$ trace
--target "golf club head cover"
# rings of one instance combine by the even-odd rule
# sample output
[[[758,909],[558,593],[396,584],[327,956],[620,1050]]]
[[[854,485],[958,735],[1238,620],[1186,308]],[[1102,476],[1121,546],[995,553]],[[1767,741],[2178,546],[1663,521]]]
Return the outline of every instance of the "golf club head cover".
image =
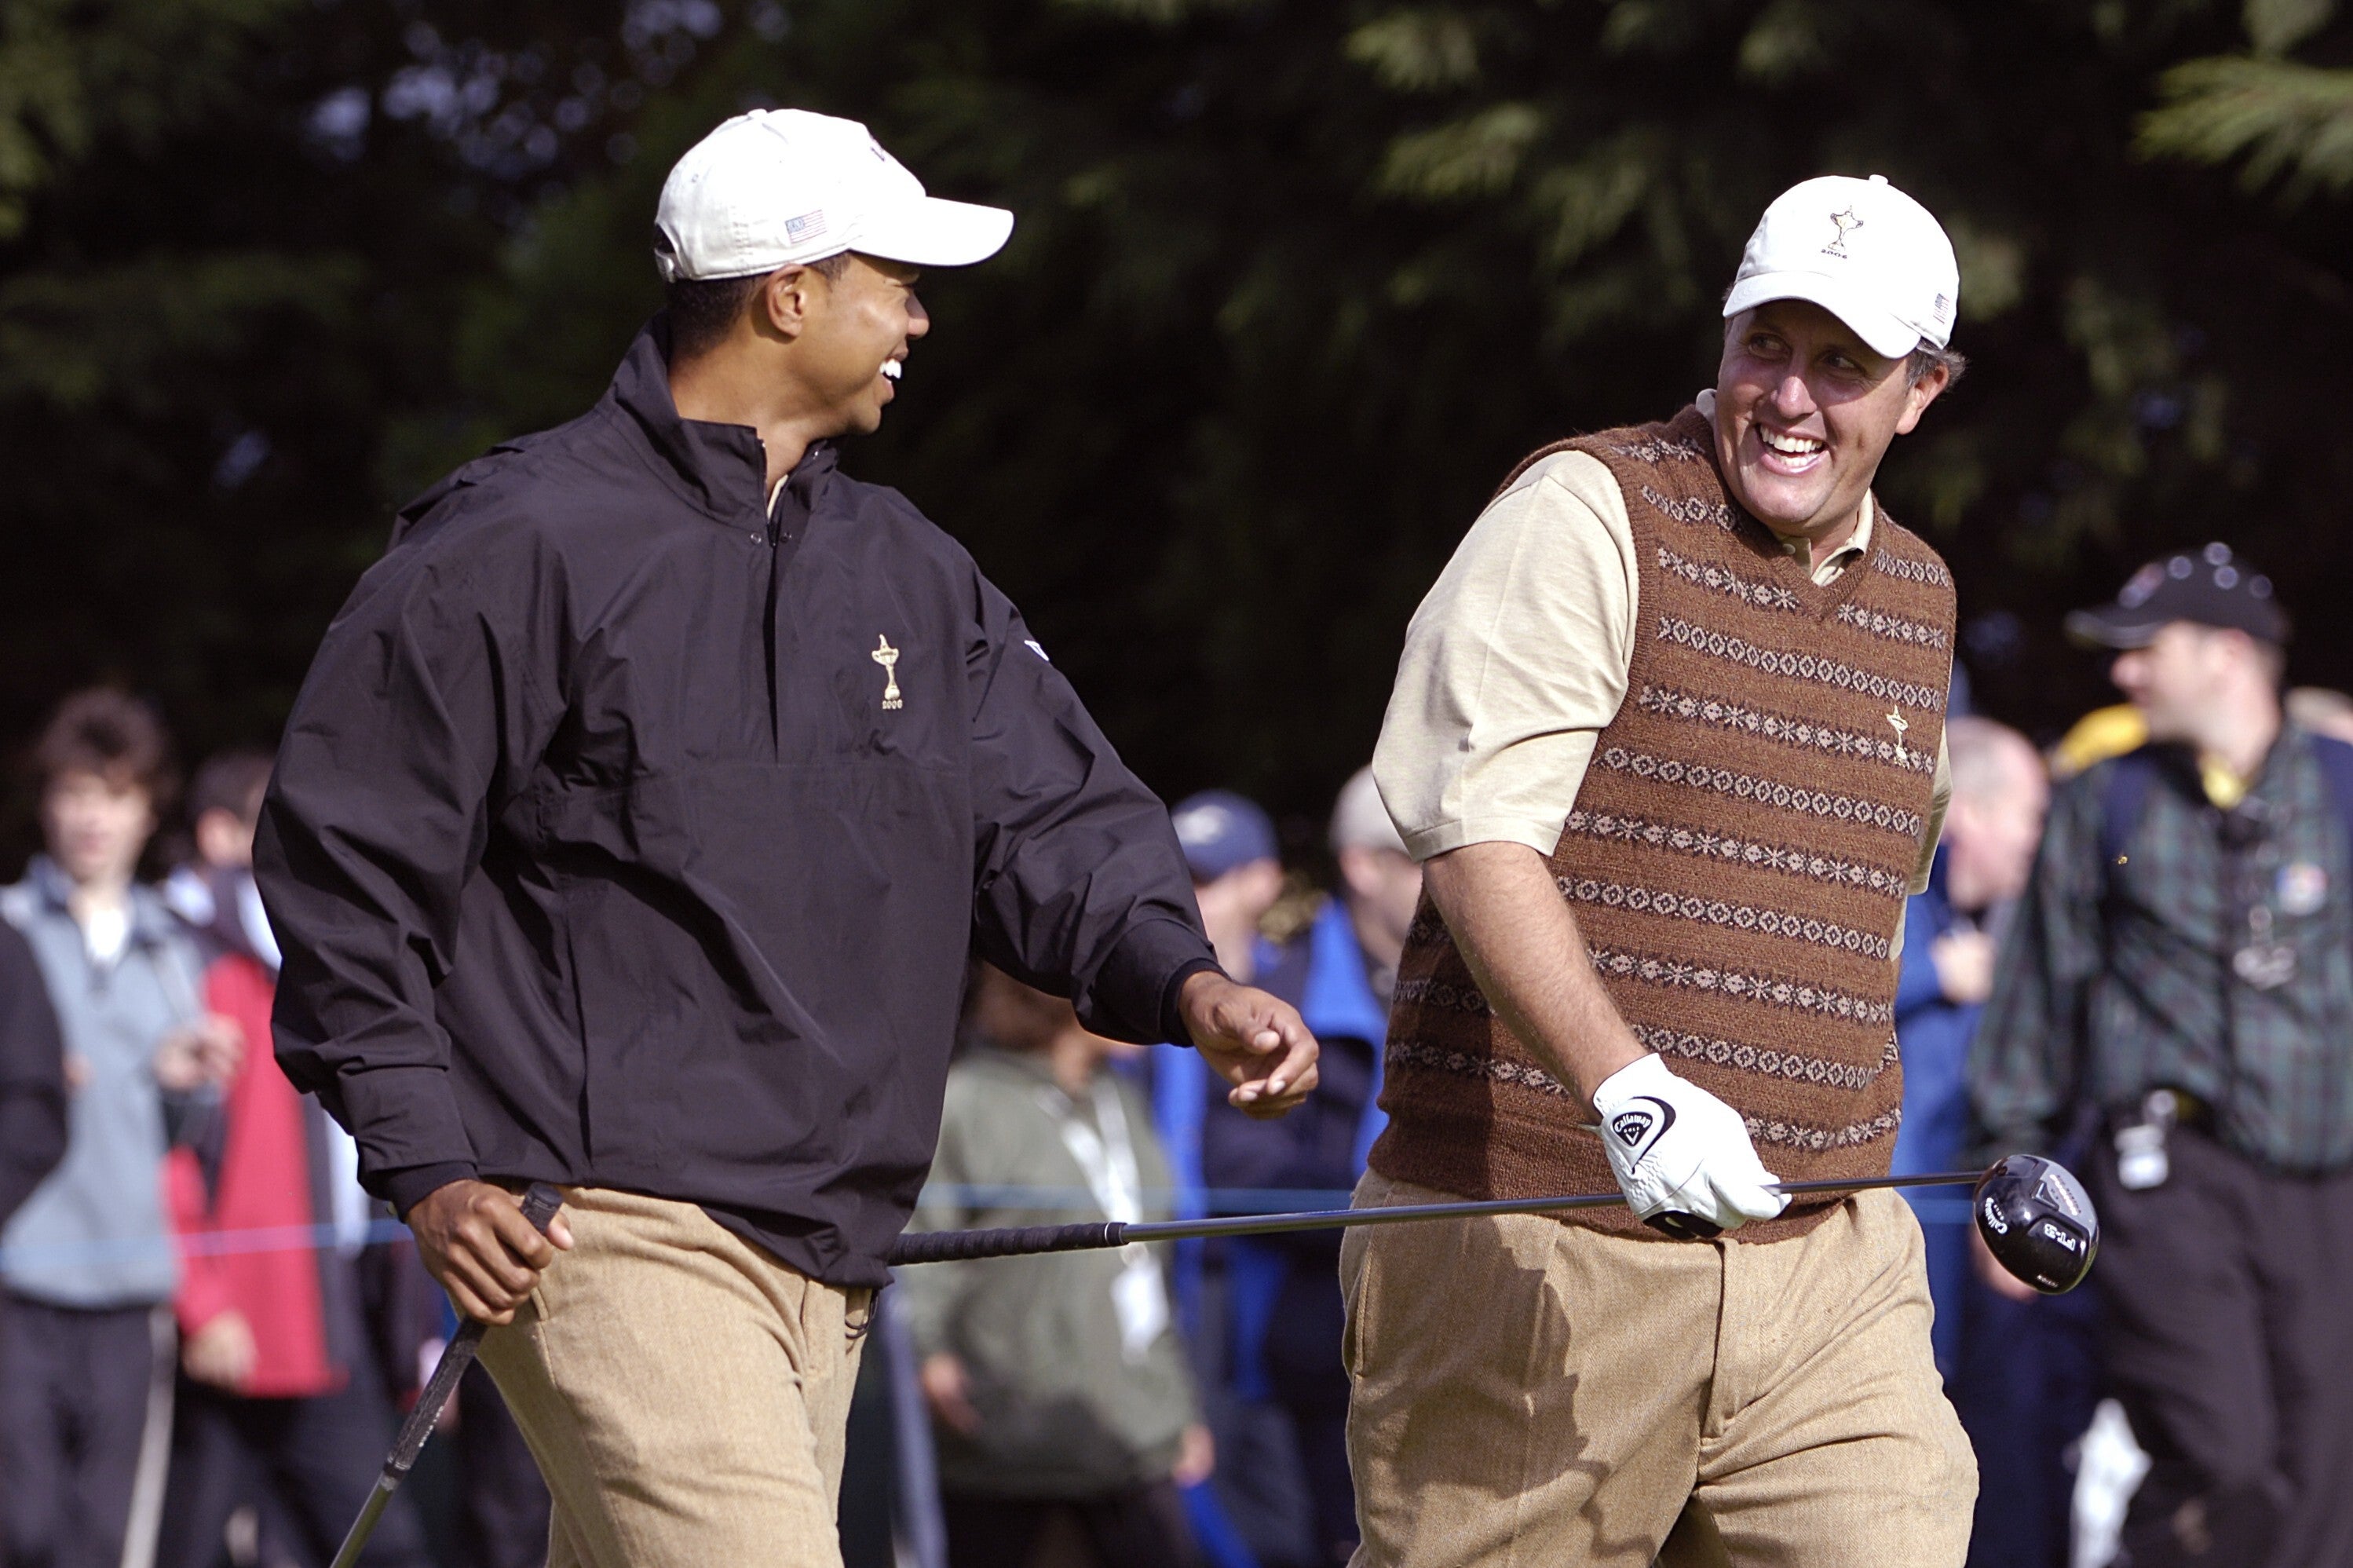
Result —
[[[1740,1114],[1711,1093],[1672,1073],[1659,1055],[1648,1054],[1603,1081],[1593,1097],[1601,1123],[1596,1128],[1620,1185],[1635,1214],[1654,1227],[1678,1236],[1704,1236],[1780,1214],[1789,1200],[1768,1187],[1777,1179],[1760,1162]]]

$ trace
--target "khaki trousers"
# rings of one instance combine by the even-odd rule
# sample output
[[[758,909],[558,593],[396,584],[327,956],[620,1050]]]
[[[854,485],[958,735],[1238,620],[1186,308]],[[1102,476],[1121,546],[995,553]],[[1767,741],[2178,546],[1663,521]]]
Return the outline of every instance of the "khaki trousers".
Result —
[[[480,1354],[513,1413],[554,1496],[548,1568],[710,1568],[713,1564],[840,1568],[836,1517],[847,1417],[871,1291],[846,1291],[811,1280],[722,1227],[696,1205],[607,1190],[572,1189],[564,1206],[576,1245],[558,1256],[513,1324],[489,1332]]]
[[[1340,1268],[1348,1313],[1344,1350],[1353,1385],[1348,1436],[1363,1542],[1352,1568],[1566,1568],[1582,1563],[1672,1568],[1958,1568],[1965,1559],[1977,1483],[1975,1459],[1933,1367],[1922,1236],[1908,1207],[1892,1192],[1859,1193],[1808,1234],[1770,1245],[1670,1243],[1609,1235],[1542,1215],[1510,1215],[1351,1230]],[[1368,1174],[1357,1187],[1356,1207],[1447,1201],[1450,1196]]]

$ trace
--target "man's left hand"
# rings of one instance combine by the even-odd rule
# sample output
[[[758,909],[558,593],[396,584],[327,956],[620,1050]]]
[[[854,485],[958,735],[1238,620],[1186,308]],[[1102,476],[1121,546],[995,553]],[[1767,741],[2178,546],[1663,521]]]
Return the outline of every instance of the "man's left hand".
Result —
[[[159,1042],[151,1067],[163,1088],[178,1094],[227,1084],[240,1065],[246,1044],[242,1028],[232,1018],[209,1012],[196,1022],[167,1032]]]
[[[1238,984],[1220,973],[1204,970],[1188,977],[1180,991],[1179,1006],[1194,1044],[1205,1060],[1232,1086],[1228,1102],[1251,1117],[1266,1118],[1281,1116],[1301,1104],[1318,1083],[1318,1044],[1295,1009],[1267,992]]]
[[[1961,1006],[1982,1003],[1991,996],[1999,948],[1990,934],[1980,931],[1957,931],[1932,940],[1929,953],[1945,999]]]
[[[258,1349],[248,1320],[235,1308],[221,1311],[186,1339],[182,1348],[182,1364],[191,1379],[232,1393],[239,1391],[250,1379],[258,1361]]]

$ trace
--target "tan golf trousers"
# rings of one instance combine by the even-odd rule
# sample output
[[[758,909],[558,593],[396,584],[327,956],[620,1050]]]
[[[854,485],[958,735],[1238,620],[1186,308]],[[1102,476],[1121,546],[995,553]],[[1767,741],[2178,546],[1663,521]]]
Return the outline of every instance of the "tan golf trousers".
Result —
[[[871,1292],[842,1290],[811,1280],[722,1227],[696,1205],[596,1188],[565,1193],[575,1247],[559,1256],[512,1325],[491,1330],[480,1351],[554,1493],[548,1568],[840,1568],[836,1517],[849,1407]]]
[[[1514,1215],[1351,1230],[1341,1253],[1352,1397],[1347,1437],[1364,1542],[1352,1568],[1958,1568],[1965,1559],[1977,1483],[1975,1460],[1932,1363],[1922,1235],[1909,1208],[1892,1192],[1858,1193],[1809,1234],[1775,1244],[1671,1243],[1607,1235],[1546,1216]],[[1449,1195],[1367,1175],[1357,1188],[1356,1207],[1445,1201]]]

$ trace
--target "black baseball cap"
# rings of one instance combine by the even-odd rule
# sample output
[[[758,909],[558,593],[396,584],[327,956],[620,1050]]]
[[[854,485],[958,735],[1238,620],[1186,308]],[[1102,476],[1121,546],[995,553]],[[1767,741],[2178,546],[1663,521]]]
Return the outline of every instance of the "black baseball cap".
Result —
[[[2283,646],[2289,639],[2289,618],[2276,602],[2271,580],[2234,555],[2229,546],[2217,541],[2197,552],[2176,554],[2147,562],[2128,579],[2114,603],[2070,612],[2064,623],[2068,635],[2081,642],[2121,651],[2147,647],[2165,625],[2178,621],[2240,630],[2260,641]]]

